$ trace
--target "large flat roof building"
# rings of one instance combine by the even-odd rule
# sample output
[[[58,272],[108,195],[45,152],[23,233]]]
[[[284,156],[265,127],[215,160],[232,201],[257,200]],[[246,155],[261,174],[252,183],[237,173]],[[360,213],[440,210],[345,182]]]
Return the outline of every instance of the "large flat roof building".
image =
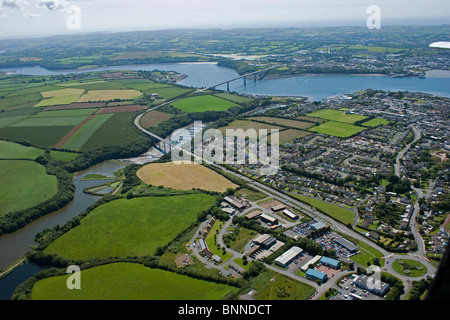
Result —
[[[346,239],[344,238],[336,238],[334,241],[339,245],[343,247],[349,251],[351,253],[356,253],[358,250],[358,248],[352,243]]]
[[[285,209],[284,211],[283,209],[283,214],[289,218],[293,220],[297,220],[299,217],[298,215],[287,209]]]
[[[310,278],[314,280],[317,280],[321,282],[325,282],[327,279],[327,275],[324,273],[314,269],[310,268],[306,270],[306,277]]]
[[[341,262],[338,260],[323,256],[320,261],[323,265],[330,267],[334,269],[339,269],[341,266]]]
[[[284,267],[286,266],[299,256],[303,251],[304,250],[296,246],[293,246],[288,250],[274,260],[274,263],[280,266]]]
[[[377,280],[375,277],[362,274],[357,278],[354,281],[355,285],[360,288],[367,290],[374,294],[381,296],[385,295],[389,287],[389,284],[385,283],[380,280]]]

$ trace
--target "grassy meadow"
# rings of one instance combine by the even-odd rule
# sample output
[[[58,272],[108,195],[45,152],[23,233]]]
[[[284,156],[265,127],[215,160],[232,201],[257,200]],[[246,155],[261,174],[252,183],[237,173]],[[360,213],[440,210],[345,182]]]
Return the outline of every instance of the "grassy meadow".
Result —
[[[354,213],[350,210],[318,199],[302,195],[296,194],[291,194],[296,198],[313,206],[319,209],[334,219],[343,223],[344,224],[353,223]]]
[[[236,103],[220,98],[210,95],[202,95],[200,96],[190,97],[175,101],[171,104],[176,108],[186,112],[193,112],[216,111],[223,111],[227,110],[231,107],[236,105]]]
[[[358,121],[366,119],[368,117],[355,114],[348,114],[344,111],[331,109],[321,109],[307,114],[307,116],[312,117],[320,118],[328,120],[352,124]]]
[[[0,208],[1,206],[0,216],[11,212],[31,207],[40,203],[54,196],[57,192],[57,180],[55,176],[47,175],[45,167],[33,161],[23,160],[0,160],[0,175],[1,179],[0,190]]]
[[[342,138],[346,138],[365,130],[365,128],[346,123],[340,122],[330,121],[326,121],[328,122],[323,123],[318,126],[307,129],[310,131],[323,134],[334,136]]]
[[[139,264],[127,263],[113,263],[81,271],[81,290],[69,290],[66,285],[69,275],[59,276],[43,279],[37,282],[32,289],[32,300],[39,300],[217,300],[225,298],[228,293],[235,292],[237,288],[223,284],[218,284],[213,282],[195,279],[190,277],[158,269],[151,269]]]
[[[120,257],[153,255],[158,247],[166,244],[182,231],[195,221],[198,213],[211,207],[215,201],[214,197],[204,194],[191,194],[191,195],[156,197],[147,197],[115,200],[100,206],[95,209],[82,219],[81,224],[58,238],[46,248],[44,252],[57,254],[68,259],[85,260],[97,257]]]

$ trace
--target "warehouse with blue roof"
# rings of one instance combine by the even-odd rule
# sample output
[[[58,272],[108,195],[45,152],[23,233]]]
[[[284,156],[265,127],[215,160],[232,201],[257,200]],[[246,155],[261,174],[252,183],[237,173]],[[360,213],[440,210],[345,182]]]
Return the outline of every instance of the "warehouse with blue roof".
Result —
[[[337,270],[338,269],[341,267],[341,262],[338,260],[323,256],[320,261],[321,264],[332,268]]]
[[[314,269],[310,268],[306,271],[306,277],[311,279],[313,280],[317,280],[321,282],[325,282],[327,279],[327,275],[324,273]]]

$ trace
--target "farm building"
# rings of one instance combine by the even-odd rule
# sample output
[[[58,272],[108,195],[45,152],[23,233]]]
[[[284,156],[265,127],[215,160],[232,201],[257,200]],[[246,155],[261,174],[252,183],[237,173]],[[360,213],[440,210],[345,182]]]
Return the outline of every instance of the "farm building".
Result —
[[[258,210],[254,210],[252,211],[244,217],[248,220],[252,220],[251,219],[259,217],[262,213],[262,211]]]
[[[351,242],[344,238],[337,238],[333,241],[339,245],[343,247],[349,251],[350,253],[354,253],[358,252],[358,248],[352,243]]]
[[[261,220],[267,223],[276,224],[278,224],[278,219],[275,218],[264,213],[260,215]]]
[[[282,267],[285,267],[300,255],[303,251],[304,250],[296,246],[293,246],[288,250],[274,260],[274,263]]]
[[[284,209],[283,212],[284,215],[293,220],[297,220],[299,217],[298,215],[287,209]]]
[[[354,282],[357,287],[363,289],[367,290],[372,293],[381,296],[385,295],[389,287],[389,284],[385,283],[380,280],[377,280],[373,277],[371,277],[363,274],[356,278]]]
[[[221,210],[230,215],[233,215],[235,212],[235,210],[231,208],[222,208]]]
[[[223,199],[230,204],[238,209],[243,209],[247,206],[241,202],[237,199],[234,197],[228,196]]]
[[[327,275],[324,273],[314,269],[309,268],[306,272],[306,277],[311,279],[313,280],[317,280],[321,282],[325,282],[327,279]]]
[[[276,212],[286,209],[286,206],[281,204],[280,205],[276,205],[271,208],[272,211],[275,212]]]
[[[338,260],[327,257],[322,257],[320,261],[323,265],[330,267],[334,269],[339,269],[341,266],[341,262]]]

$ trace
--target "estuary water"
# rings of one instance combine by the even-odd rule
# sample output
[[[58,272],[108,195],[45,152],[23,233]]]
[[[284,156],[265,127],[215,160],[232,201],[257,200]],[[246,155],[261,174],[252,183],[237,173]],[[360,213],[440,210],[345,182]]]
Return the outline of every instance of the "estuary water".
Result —
[[[248,94],[280,96],[303,96],[315,101],[323,100],[336,95],[348,94],[360,90],[370,89],[390,91],[415,91],[450,97],[450,71],[430,71],[425,78],[411,77],[394,78],[382,75],[321,74],[307,74],[293,77],[257,80],[247,79],[246,83],[241,79],[231,82],[229,86],[230,91]],[[117,70],[137,70],[150,71],[154,70],[175,71],[188,76],[177,84],[198,88],[206,87],[240,76],[232,69],[218,66],[213,62],[202,63],[153,64],[109,67],[81,70],[48,70],[39,66],[31,67],[0,69],[0,71],[6,71],[26,75],[57,75],[75,73],[83,73],[96,71]],[[216,88],[222,90],[227,90],[227,86],[223,85]]]

